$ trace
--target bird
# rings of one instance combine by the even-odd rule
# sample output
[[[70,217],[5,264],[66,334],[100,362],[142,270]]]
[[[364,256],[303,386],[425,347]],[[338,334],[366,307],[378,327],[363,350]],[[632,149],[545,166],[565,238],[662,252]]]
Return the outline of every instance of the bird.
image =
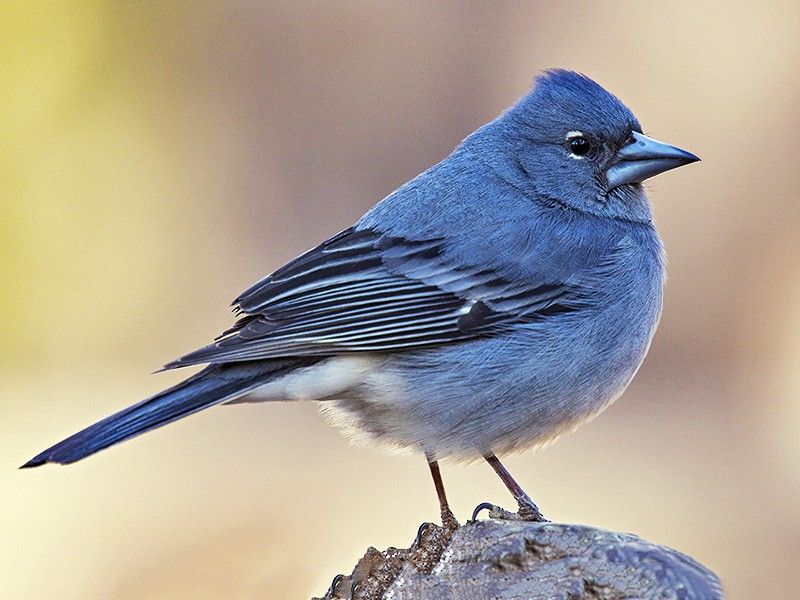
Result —
[[[44,450],[20,468],[72,463],[118,443],[215,405],[286,400],[316,401],[328,418],[356,441],[415,451],[426,457],[445,525],[458,526],[447,499],[438,461],[488,461],[518,504],[517,518],[545,521],[541,511],[496,457],[545,445],[597,415],[623,392],[645,358],[661,314],[666,259],[643,182],[657,174],[700,160],[696,155],[646,136],[632,112],[615,96],[586,75],[562,68],[539,73],[529,92],[498,117],[464,139],[449,156],[392,192],[347,228],[255,283],[232,302],[238,320],[211,343],[164,366],[164,370],[199,365],[202,369],[176,385],[112,415]]]

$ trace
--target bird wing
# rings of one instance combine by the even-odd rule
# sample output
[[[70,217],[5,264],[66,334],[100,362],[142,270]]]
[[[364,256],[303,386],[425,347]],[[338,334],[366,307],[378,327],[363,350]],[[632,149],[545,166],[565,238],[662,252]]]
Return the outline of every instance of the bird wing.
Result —
[[[295,259],[248,289],[233,302],[241,319],[212,343],[165,366],[171,368],[193,364],[256,360],[290,356],[322,356],[348,352],[381,351],[411,349],[459,341],[503,331],[508,324],[521,320],[533,320],[576,308],[570,288],[560,282],[513,282],[505,279],[492,270],[453,264],[446,256],[442,239],[409,240],[367,229],[349,228]]]

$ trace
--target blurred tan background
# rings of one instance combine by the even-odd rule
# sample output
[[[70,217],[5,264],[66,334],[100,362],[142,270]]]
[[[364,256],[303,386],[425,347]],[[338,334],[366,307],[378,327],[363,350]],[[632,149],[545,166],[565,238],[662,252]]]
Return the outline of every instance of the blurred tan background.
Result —
[[[436,497],[423,459],[352,447],[307,404],[217,407],[68,467],[18,471],[15,467],[67,435],[170,384],[186,373],[147,375],[165,362],[204,344],[234,321],[226,306],[240,291],[290,258],[355,221],[373,203],[447,154],[463,137],[513,103],[540,70],[557,65],[583,71],[617,94],[637,114],[648,134],[698,153],[704,162],[656,178],[649,187],[671,264],[663,319],[648,359],[627,393],[600,418],[545,451],[511,458],[506,464],[551,519],[628,531],[682,550],[718,572],[731,599],[791,597],[800,585],[800,402],[800,221],[798,147],[800,136],[800,4],[790,2],[618,3],[228,3],[4,2],[0,11],[0,247],[2,344],[0,348],[0,585],[4,599],[300,598],[323,593],[335,573],[349,570],[367,546],[409,545],[421,521],[437,519]],[[481,501],[513,502],[488,465],[444,465],[450,501],[461,520]]]

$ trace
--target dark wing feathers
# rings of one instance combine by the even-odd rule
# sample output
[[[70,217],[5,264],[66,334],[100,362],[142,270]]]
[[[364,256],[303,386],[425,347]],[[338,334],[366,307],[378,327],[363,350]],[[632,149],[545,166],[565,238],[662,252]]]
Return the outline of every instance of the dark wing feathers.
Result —
[[[319,356],[348,352],[408,349],[463,340],[492,333],[505,323],[536,318],[569,309],[569,290],[561,283],[519,284],[505,280],[493,271],[453,266],[444,258],[442,239],[415,241],[387,236],[371,230],[355,230],[351,227],[297,258],[245,291],[234,303],[242,318],[212,344],[169,364],[166,368],[193,364],[255,360],[288,356]]]
[[[233,303],[243,312],[252,313],[284,302],[292,298],[304,298],[307,293],[325,293],[328,287],[337,288],[337,281],[356,284],[358,280],[348,281],[348,276],[379,269],[381,265],[381,256],[374,251],[375,234],[370,231],[355,231],[351,228],[341,232],[315,248],[310,250],[291,261],[241,294]]]

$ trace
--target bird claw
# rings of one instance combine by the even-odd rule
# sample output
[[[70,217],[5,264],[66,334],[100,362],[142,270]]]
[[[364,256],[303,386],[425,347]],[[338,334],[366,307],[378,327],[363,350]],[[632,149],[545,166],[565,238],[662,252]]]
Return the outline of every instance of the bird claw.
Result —
[[[418,531],[414,540],[411,547],[415,549],[419,548],[421,545],[423,535],[433,524],[429,522],[423,522],[418,529]]]
[[[492,517],[492,512],[496,509],[503,510],[497,506],[493,504],[487,502],[483,502],[478,505],[474,510],[470,519],[469,518],[469,522],[475,522],[480,512],[484,510],[488,510],[490,518]]]
[[[334,577],[326,595],[326,597],[335,598],[337,593],[337,587],[344,577],[344,575],[340,573]]]
[[[492,519],[541,522],[549,522],[534,504],[524,504],[520,503],[518,513],[513,513],[497,505],[485,502],[478,505],[473,512],[470,522],[475,522],[480,512],[484,510],[488,510],[488,516]]]

